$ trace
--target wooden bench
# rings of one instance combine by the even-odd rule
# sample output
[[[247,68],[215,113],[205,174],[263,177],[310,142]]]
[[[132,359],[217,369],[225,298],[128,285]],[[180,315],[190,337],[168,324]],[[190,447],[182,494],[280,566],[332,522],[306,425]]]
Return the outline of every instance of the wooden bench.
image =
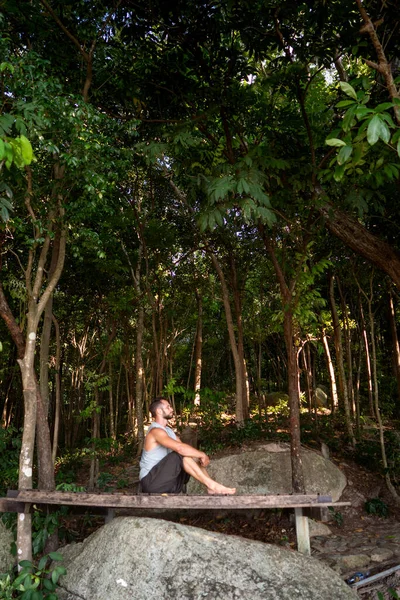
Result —
[[[82,492],[53,492],[37,490],[24,490],[16,491],[10,490],[5,498],[0,498],[0,512],[30,513],[33,505],[57,505],[77,507],[88,509],[100,509],[106,512],[106,522],[113,518],[116,509],[177,510],[183,509],[218,510],[222,509],[231,510],[272,509],[294,509],[298,551],[307,555],[311,555],[308,520],[303,509],[345,506],[349,506],[350,502],[333,502],[331,496],[325,496],[317,494],[269,495],[193,495],[151,494],[128,495],[120,493],[97,494]]]

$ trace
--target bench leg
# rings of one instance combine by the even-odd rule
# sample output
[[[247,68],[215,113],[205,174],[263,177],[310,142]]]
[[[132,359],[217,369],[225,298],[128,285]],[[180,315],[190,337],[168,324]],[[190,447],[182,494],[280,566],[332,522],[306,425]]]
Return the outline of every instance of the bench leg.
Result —
[[[295,508],[296,536],[297,534],[297,547],[299,552],[306,555],[310,556],[311,553],[308,518],[303,515],[303,508]]]
[[[105,524],[109,523],[115,516],[115,509],[109,508],[107,511],[107,513],[105,519]]]

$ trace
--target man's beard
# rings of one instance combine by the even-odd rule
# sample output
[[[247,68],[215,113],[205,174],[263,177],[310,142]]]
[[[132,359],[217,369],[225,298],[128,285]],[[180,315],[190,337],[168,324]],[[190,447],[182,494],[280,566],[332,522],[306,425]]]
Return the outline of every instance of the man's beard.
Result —
[[[169,413],[167,414],[163,413],[163,417],[167,420],[170,420],[174,418],[174,414]]]

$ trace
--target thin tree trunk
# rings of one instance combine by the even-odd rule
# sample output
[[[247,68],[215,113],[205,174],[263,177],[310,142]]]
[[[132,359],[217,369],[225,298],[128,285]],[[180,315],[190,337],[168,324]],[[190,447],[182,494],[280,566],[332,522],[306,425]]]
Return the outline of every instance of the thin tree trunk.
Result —
[[[393,366],[396,379],[397,383],[398,397],[398,405],[400,402],[400,349],[398,337],[397,332],[397,328],[395,310],[393,299],[393,294],[391,288],[389,291],[389,319],[392,339],[393,349]]]
[[[339,280],[338,281],[338,288],[341,301],[341,305],[343,317],[343,328],[345,343],[345,347],[347,367],[347,371],[348,375],[346,384],[350,407],[353,417],[356,413],[355,409],[353,375],[352,361],[351,340],[351,334],[349,326],[348,309],[341,287]]]
[[[294,493],[305,493],[305,487],[301,453],[300,420],[299,372],[297,347],[293,321],[293,317],[291,305],[292,301],[292,295],[281,267],[276,256],[274,248],[271,242],[267,237],[264,230],[261,231],[266,249],[269,254],[276,274],[280,289],[282,308],[284,316],[284,336],[286,349],[287,363],[289,404],[290,416],[291,454],[292,478],[292,488]]]
[[[362,352],[361,343],[360,341],[359,348],[357,374],[356,384],[355,391],[355,397],[356,419],[356,428],[357,436],[360,437],[361,433],[360,410],[360,384],[361,380],[362,358]]]
[[[345,374],[343,356],[343,352],[340,326],[336,308],[336,304],[334,296],[334,276],[331,276],[330,281],[329,293],[330,299],[334,331],[334,335],[337,361],[338,366],[340,390],[343,395],[343,403],[345,414],[346,427],[351,445],[354,447],[356,442],[354,435],[353,428],[351,420],[350,407],[347,391],[346,379]]]
[[[55,463],[57,453],[60,425],[61,403],[61,388],[60,365],[61,353],[60,332],[59,323],[53,314],[52,318],[55,329],[56,339],[56,347],[55,370],[55,388],[56,396],[54,422],[53,441],[52,452],[52,462]]]
[[[114,409],[113,386],[113,380],[112,363],[110,359],[109,364],[109,413],[110,433],[110,437],[114,440],[116,439],[115,430],[115,422]]]
[[[330,352],[328,340],[326,334],[325,329],[322,328],[321,333],[321,337],[325,354],[328,370],[330,383],[331,397],[331,408],[332,414],[338,407],[338,399],[336,381],[335,373],[333,364]]]
[[[372,290],[373,275],[371,276],[370,287],[370,294],[367,299],[368,305],[368,311],[370,323],[371,347],[372,369],[374,397],[374,407],[379,429],[382,462],[385,475],[385,481],[388,489],[396,501],[397,505],[400,505],[400,499],[391,481],[386,454],[384,435],[384,431],[379,404],[379,392],[377,370],[377,360],[376,351],[375,332],[374,315],[372,309],[373,288]]]
[[[301,454],[300,421],[299,375],[297,349],[294,336],[293,327],[293,316],[290,310],[286,310],[284,316],[284,334],[287,352],[288,370],[288,392],[289,398],[290,420],[291,446],[292,481],[293,493],[305,493],[305,487]]]
[[[144,325],[144,308],[141,303],[138,309],[138,318],[136,334],[136,401],[135,405],[136,409],[137,429],[137,435],[138,447],[137,454],[140,455],[142,451],[144,443],[144,425],[143,402],[144,380],[144,370],[142,352]]]
[[[244,421],[245,417],[243,408],[244,404],[243,392],[244,388],[243,377],[243,363],[239,354],[235,336],[234,326],[233,321],[229,297],[229,293],[224,274],[216,257],[211,251],[210,253],[211,259],[219,277],[221,286],[223,302],[224,306],[229,338],[233,360],[234,360],[236,389],[236,421],[240,426]]]
[[[371,364],[370,356],[368,339],[363,308],[362,305],[361,298],[360,296],[359,301],[362,334],[362,338],[364,343],[366,364],[367,374],[367,381],[369,402],[370,414],[372,418],[376,418],[374,406],[373,391],[373,386]],[[360,287],[358,288],[362,291]]]
[[[196,334],[195,347],[195,365],[194,388],[194,406],[200,406],[200,392],[201,386],[202,364],[202,348],[203,340],[202,336],[203,328],[202,312],[203,312],[202,298],[197,288],[195,291],[197,302],[198,313],[197,322]]]

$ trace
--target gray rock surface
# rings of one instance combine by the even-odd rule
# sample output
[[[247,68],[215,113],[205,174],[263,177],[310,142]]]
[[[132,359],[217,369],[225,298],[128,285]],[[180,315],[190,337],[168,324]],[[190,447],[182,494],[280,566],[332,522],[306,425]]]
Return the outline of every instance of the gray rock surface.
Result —
[[[3,573],[7,571],[11,568],[15,561],[11,554],[10,547],[13,540],[13,535],[10,530],[6,528],[6,527],[0,519],[0,573]]]
[[[265,445],[252,452],[247,451],[223,457],[212,461],[208,470],[211,476],[222,484],[231,487],[236,487],[239,494],[280,494],[291,493],[292,489],[291,480],[291,465],[289,445],[273,443]],[[302,448],[302,457],[306,489],[306,493],[320,493],[326,495],[331,495],[335,502],[339,499],[346,485],[346,478],[342,471],[332,462],[322,457],[319,453]],[[206,493],[205,488],[192,479],[188,485],[188,494],[199,494]]]
[[[81,544],[72,545],[61,549],[68,574],[61,579],[61,589],[57,592],[60,600],[198,600],[294,600],[320,600],[325,599],[354,600],[358,597],[330,568],[312,558],[271,545],[206,531],[201,529],[149,518],[121,517],[114,520],[93,534]]]
[[[311,537],[322,536],[327,536],[332,534],[332,533],[329,527],[323,523],[310,518],[308,519],[309,527],[309,535],[311,539]]]

